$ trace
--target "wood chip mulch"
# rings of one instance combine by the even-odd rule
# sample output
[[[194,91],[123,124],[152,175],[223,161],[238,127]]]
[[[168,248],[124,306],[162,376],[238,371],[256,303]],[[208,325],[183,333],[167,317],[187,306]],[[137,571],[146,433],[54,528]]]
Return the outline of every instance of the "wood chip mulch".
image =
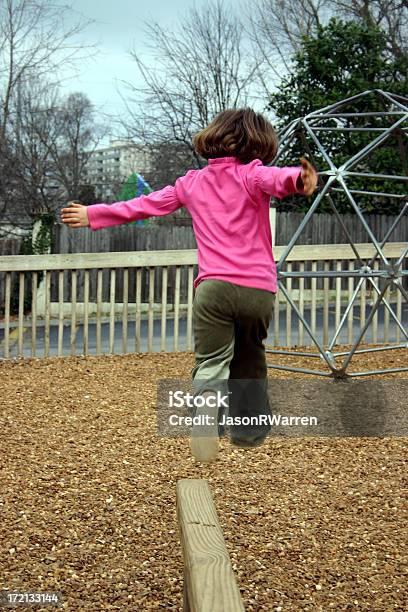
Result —
[[[12,360],[0,362],[0,420],[1,456],[0,489],[0,589],[61,592],[65,611],[104,610],[138,611],[182,610],[182,560],[175,509],[176,481],[181,478],[204,478],[209,480],[246,611],[322,611],[365,610],[385,612],[408,609],[408,517],[407,438],[271,438],[261,447],[250,450],[234,448],[223,438],[219,459],[209,466],[193,462],[187,439],[168,439],[157,437],[155,413],[156,381],[162,378],[188,378],[193,364],[192,353]],[[359,356],[354,368],[398,367],[407,363],[406,351],[396,350]],[[279,362],[311,367],[310,359],[283,356]],[[270,377],[289,376],[285,372],[270,370]],[[408,377],[407,372],[387,377]]]

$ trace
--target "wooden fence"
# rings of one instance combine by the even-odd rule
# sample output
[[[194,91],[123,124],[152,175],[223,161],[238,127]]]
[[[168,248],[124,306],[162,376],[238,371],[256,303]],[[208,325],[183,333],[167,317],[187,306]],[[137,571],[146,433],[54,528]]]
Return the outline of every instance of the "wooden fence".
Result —
[[[53,248],[52,252],[56,254],[79,253],[91,253],[176,250],[196,249],[196,242],[191,225],[178,225],[176,219],[169,217],[166,224],[159,224],[155,219],[149,226],[124,225],[94,232],[88,229],[72,230],[60,224],[54,226]],[[296,245],[314,245],[343,244],[347,241],[339,223],[332,214],[314,214],[298,240]],[[279,246],[288,244],[296,229],[304,217],[304,213],[281,213],[277,207],[276,222],[276,237],[274,243]],[[365,215],[367,222],[377,238],[381,240],[396,217],[381,215]],[[355,243],[366,243],[367,234],[355,215],[348,214],[340,216]],[[390,237],[393,242],[408,242],[408,216],[404,215]],[[18,253],[18,241],[14,240],[0,241],[0,255],[10,255]],[[142,272],[142,302],[148,301],[148,265]],[[175,271],[170,269],[167,281],[170,302],[175,292]],[[103,271],[103,301],[109,301],[109,271]],[[185,271],[181,273],[181,299],[185,301],[188,291],[188,278]],[[121,270],[118,270],[115,284],[116,300],[123,292],[123,278]],[[77,280],[78,299],[82,299],[84,287],[84,274],[79,272]],[[135,283],[132,277],[133,272],[129,270],[129,301],[135,300]],[[97,270],[90,270],[89,279],[91,294],[97,282]],[[55,300],[59,290],[57,281],[52,277],[51,282],[51,299]],[[155,293],[159,293],[162,282],[160,269],[155,274]],[[67,275],[64,279],[64,295],[69,299],[71,289],[70,280]],[[317,286],[319,290],[323,289],[323,279],[317,279]],[[4,287],[0,286],[0,302],[4,300]],[[311,289],[310,279],[305,279],[305,289]],[[334,289],[336,281],[329,279],[329,289]],[[316,266],[319,271],[323,264],[319,261]],[[298,264],[293,262],[293,270],[298,270]],[[404,278],[404,286],[408,288],[408,281]],[[183,223],[190,220],[183,218]]]
[[[13,238],[9,239],[4,239],[0,239],[0,256],[11,255],[15,255],[19,253],[22,240]]]
[[[127,251],[148,251],[197,249],[192,226],[164,225],[153,223],[147,226],[126,225],[93,232],[86,229],[73,231],[65,226],[56,225],[54,240],[53,253],[73,253]],[[342,228],[331,214],[316,214],[311,219],[297,241],[297,245],[315,245],[342,244],[346,242]],[[304,217],[304,213],[276,213],[276,228],[275,245],[284,245],[288,243]],[[355,215],[341,215],[342,220],[354,242],[359,244],[367,242],[367,233]],[[396,217],[381,215],[367,215],[366,219],[376,238],[382,238]],[[393,242],[408,242],[408,216],[404,216],[389,238]],[[174,295],[175,274],[170,271],[168,282],[169,296]],[[182,299],[186,299],[187,285],[187,278],[184,272],[181,278]],[[116,280],[116,292],[122,293],[122,280],[119,274]],[[147,300],[147,284],[142,282],[142,302]],[[160,292],[161,279],[159,270],[155,278],[156,286],[155,290]],[[317,279],[317,289],[323,289],[323,279]],[[305,289],[311,289],[311,280],[305,279]],[[335,280],[329,279],[329,289],[335,289]],[[95,273],[91,272],[90,283],[95,284],[96,280]],[[317,270],[322,270],[324,263],[320,260],[317,264]],[[292,262],[293,271],[299,270],[298,263]],[[53,284],[51,290],[54,296],[57,289]],[[79,292],[83,282],[79,277]],[[408,281],[404,278],[404,286],[408,288]],[[68,284],[64,289],[69,292]],[[104,287],[108,286],[105,278]],[[108,299],[106,292],[103,299]]]
[[[35,256],[7,256],[0,259],[0,284],[4,298],[0,304],[3,320],[0,326],[0,348],[4,357],[50,355],[119,353],[161,350],[192,350],[192,335],[193,280],[196,272],[197,254],[196,250],[135,252],[93,253]],[[347,303],[353,294],[357,278],[307,278],[285,278],[284,285],[302,314],[307,314],[312,332],[321,331],[323,343],[327,342],[331,328],[338,325]],[[355,254],[349,245],[321,245],[317,246],[296,246],[288,256],[285,270],[315,271],[319,269],[336,271],[357,269]],[[302,322],[298,319],[282,291],[278,291],[270,340],[276,346],[310,346],[311,342]],[[394,314],[400,322],[408,313],[403,309],[401,292],[388,288],[385,296],[393,311],[383,307],[375,315],[366,333],[366,339],[372,342],[387,342],[392,338],[400,342],[402,329],[394,322]],[[366,321],[366,310],[376,297],[375,288],[364,278],[358,298],[349,312],[344,333],[337,338],[336,344],[353,341],[356,324],[361,326]],[[405,243],[388,243],[383,252],[393,263],[403,252]],[[356,248],[363,260],[374,256],[374,246],[360,243]],[[277,261],[285,248],[275,246],[275,257]],[[376,284],[381,288],[384,279],[376,279]],[[374,270],[379,268],[378,257],[374,263]],[[121,282],[120,290],[116,285],[119,278]]]
[[[124,225],[94,232],[85,229],[73,231],[62,225],[55,225],[53,253],[95,252],[145,250],[196,249],[196,242],[191,224],[180,225],[170,216],[166,224],[159,223],[155,220],[146,226]],[[345,244],[347,240],[340,224],[332,214],[314,214],[299,237],[297,244]],[[274,244],[279,245],[287,245],[306,214],[305,213],[281,212],[276,208],[276,232]],[[357,216],[350,214],[339,215],[354,243],[367,243],[368,236]],[[382,238],[395,220],[395,216],[381,215],[364,215],[368,225],[378,239]],[[392,242],[408,242],[408,215],[404,214],[390,237]]]
[[[297,244],[340,244],[348,242],[340,223],[331,214],[314,214],[299,237]],[[304,218],[305,213],[280,213],[277,208],[276,234],[275,245],[287,245]],[[354,243],[366,243],[368,239],[367,233],[356,215],[350,214],[341,214],[340,216]],[[381,215],[364,215],[367,224],[379,241],[384,236],[395,220],[395,216]],[[390,237],[391,242],[408,242],[408,215],[404,214]]]

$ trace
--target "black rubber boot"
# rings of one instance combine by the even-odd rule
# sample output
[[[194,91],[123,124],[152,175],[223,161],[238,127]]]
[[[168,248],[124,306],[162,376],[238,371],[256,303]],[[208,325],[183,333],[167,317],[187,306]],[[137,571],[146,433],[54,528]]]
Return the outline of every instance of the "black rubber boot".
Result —
[[[230,392],[229,401],[229,416],[233,419],[234,423],[229,426],[229,431],[231,443],[237,446],[250,448],[261,445],[267,437],[271,430],[271,425],[269,420],[272,416],[267,393],[267,379],[254,379],[252,380],[229,380],[229,387]],[[235,422],[241,418],[241,424]]]

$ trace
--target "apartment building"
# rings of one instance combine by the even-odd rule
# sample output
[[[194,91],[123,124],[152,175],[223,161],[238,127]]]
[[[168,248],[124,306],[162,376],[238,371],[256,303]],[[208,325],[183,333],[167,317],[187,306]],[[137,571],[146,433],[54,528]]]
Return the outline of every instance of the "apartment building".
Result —
[[[123,182],[134,172],[144,175],[149,173],[151,169],[151,155],[147,147],[135,143],[129,139],[112,140],[109,146],[96,149],[91,155],[88,161],[86,169],[86,181],[95,186],[96,197],[100,200],[109,201],[115,198]]]

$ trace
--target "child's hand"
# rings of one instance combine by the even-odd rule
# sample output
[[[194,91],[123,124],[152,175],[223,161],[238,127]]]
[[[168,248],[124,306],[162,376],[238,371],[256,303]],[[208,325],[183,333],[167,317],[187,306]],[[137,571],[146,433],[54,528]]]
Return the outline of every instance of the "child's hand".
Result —
[[[316,188],[318,179],[317,173],[315,169],[306,158],[302,157],[300,160],[302,166],[301,175],[302,180],[304,185],[304,193],[308,196],[312,195]]]
[[[63,222],[70,227],[74,228],[85,227],[90,226],[88,215],[87,207],[77,202],[70,202],[68,208],[62,209],[61,214],[61,218]]]

